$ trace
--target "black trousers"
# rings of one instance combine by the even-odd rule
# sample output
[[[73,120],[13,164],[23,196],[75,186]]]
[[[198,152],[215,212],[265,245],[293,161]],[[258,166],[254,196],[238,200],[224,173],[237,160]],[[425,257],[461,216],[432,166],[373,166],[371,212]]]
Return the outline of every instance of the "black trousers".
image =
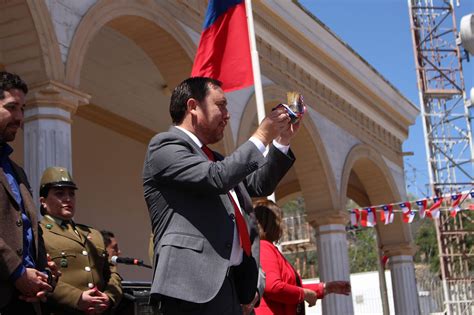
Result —
[[[200,304],[186,301],[170,297],[164,296],[161,297],[160,310],[163,315],[183,315],[187,314],[204,315],[241,315],[242,311],[236,291],[233,274],[229,274],[218,293],[212,300],[206,303]]]

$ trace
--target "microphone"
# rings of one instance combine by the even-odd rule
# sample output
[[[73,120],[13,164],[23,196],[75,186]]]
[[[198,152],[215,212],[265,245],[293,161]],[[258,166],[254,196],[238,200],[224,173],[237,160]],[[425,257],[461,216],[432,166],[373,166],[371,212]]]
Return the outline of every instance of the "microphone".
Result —
[[[151,269],[152,268],[150,265],[144,264],[143,260],[135,259],[137,258],[124,257],[112,256],[110,260],[112,264],[116,265],[120,263],[121,264],[133,265],[146,267]]]

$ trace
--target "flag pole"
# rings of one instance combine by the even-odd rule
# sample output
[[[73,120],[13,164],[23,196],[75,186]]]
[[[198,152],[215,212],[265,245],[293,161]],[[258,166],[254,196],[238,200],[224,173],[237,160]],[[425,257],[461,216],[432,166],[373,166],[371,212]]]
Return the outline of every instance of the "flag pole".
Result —
[[[249,36],[251,59],[253,74],[255,94],[257,111],[257,116],[259,125],[265,116],[265,112],[263,92],[260,69],[259,57],[256,45],[254,24],[253,17],[251,0],[245,0],[245,4]]]
[[[251,57],[252,68],[253,72],[254,84],[256,103],[258,123],[260,124],[265,117],[265,110],[263,92],[260,69],[259,57],[256,44],[255,33],[251,0],[245,0],[245,5],[246,11],[250,45]],[[275,193],[273,193],[267,198],[275,203],[276,200]]]

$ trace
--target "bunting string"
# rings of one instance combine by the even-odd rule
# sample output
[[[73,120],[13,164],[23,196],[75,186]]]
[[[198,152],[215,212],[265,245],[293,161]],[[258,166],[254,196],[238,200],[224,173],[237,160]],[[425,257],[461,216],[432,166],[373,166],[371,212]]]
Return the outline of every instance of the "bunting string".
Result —
[[[455,217],[460,211],[469,210],[474,211],[474,186],[468,191],[453,194],[424,198],[413,201],[398,202],[365,207],[360,208],[348,209],[350,215],[351,225],[355,227],[361,226],[366,227],[372,227],[376,225],[378,221],[386,225],[393,223],[394,217],[394,213],[402,213],[402,219],[404,223],[412,223],[417,212],[420,219],[427,217],[431,219],[438,219],[441,212],[449,212],[451,217]],[[463,203],[467,200],[473,200],[464,206]]]

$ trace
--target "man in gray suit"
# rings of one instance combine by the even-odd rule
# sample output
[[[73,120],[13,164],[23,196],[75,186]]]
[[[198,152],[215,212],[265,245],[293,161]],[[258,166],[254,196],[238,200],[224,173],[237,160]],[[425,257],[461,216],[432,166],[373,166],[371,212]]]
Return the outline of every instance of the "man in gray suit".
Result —
[[[256,295],[259,259],[259,246],[258,231],[250,197],[269,196],[294,162],[294,157],[289,147],[290,141],[298,129],[298,124],[292,125],[286,111],[280,107],[270,113],[262,122],[251,138],[226,158],[205,146],[222,140],[229,117],[227,102],[219,81],[208,78],[197,77],[187,79],[175,88],[171,96],[170,113],[174,125],[169,131],[158,134],[150,142],[145,160],[143,176],[145,197],[149,210],[154,236],[154,276],[151,291],[152,302],[160,301],[160,310],[165,314],[242,314],[241,305],[251,303]]]

